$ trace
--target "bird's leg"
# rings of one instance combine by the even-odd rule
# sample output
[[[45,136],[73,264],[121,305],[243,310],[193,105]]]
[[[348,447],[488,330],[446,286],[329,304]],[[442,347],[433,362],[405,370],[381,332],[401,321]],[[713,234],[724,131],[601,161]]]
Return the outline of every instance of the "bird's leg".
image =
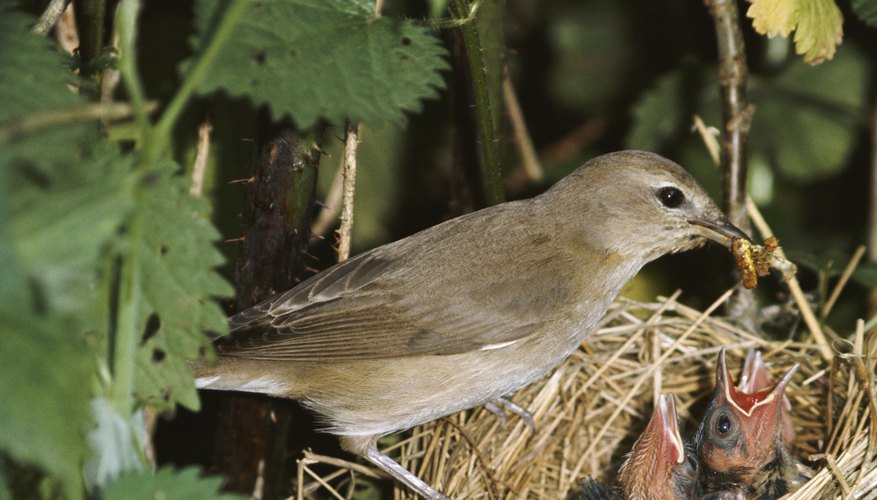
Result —
[[[450,497],[444,495],[433,488],[414,474],[403,467],[391,458],[377,449],[375,437],[357,437],[345,436],[340,439],[342,448],[350,452],[360,455],[383,471],[396,481],[404,485],[422,497],[429,500],[450,500]]]
[[[530,412],[505,397],[501,397],[484,404],[484,407],[496,415],[500,423],[501,428],[504,428],[506,419],[504,408],[518,415],[528,426],[533,434],[536,434],[535,420]]]

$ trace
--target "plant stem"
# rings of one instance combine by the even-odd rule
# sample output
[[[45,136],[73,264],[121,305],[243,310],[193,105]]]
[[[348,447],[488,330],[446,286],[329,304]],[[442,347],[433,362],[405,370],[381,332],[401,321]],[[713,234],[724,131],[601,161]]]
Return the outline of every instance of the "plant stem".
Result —
[[[113,337],[111,357],[111,368],[113,379],[110,397],[117,412],[124,417],[130,417],[133,407],[134,374],[136,363],[138,308],[141,302],[140,265],[140,241],[143,235],[144,213],[141,190],[137,190],[138,199],[128,229],[128,238],[131,243],[127,248],[122,260],[120,282],[118,293],[118,314]]]
[[[723,127],[721,157],[721,167],[723,174],[723,194],[726,212],[731,222],[747,232],[749,225],[746,215],[747,140],[754,107],[746,101],[746,91],[748,73],[743,40],[738,17],[738,6],[736,0],[708,0],[707,5],[714,20],[718,45],[719,59],[719,82],[722,100]]]
[[[89,64],[102,53],[103,47],[105,13],[106,9],[105,0],[77,0],[74,5],[77,26],[80,39],[79,51],[82,64],[81,65],[83,74],[90,75],[94,68]]]
[[[738,17],[738,5],[736,0],[706,0],[709,11],[714,20],[717,40],[719,61],[719,82],[722,104],[723,128],[720,159],[723,182],[723,199],[725,211],[731,223],[748,233],[751,227],[746,213],[747,145],[749,129],[755,107],[746,101],[746,90],[748,75],[743,38]],[[729,314],[736,318],[742,326],[751,331],[757,331],[757,303],[753,291],[740,288],[728,303]]]
[[[194,64],[174,97],[163,114],[155,128],[151,153],[157,157],[167,147],[172,129],[178,118],[184,109],[190,97],[213,63],[224,45],[230,38],[235,26],[250,3],[248,0],[232,0],[228,6],[221,20],[213,32],[203,51],[196,55]]]
[[[121,0],[117,8],[116,30],[119,35],[119,69],[134,112],[135,119],[139,133],[137,148],[143,149],[147,147],[151,140],[151,125],[149,120],[144,91],[137,69],[137,55],[136,51],[137,29],[137,23],[141,5],[139,0]]]
[[[479,37],[475,22],[461,25],[461,31],[472,83],[475,100],[475,109],[477,119],[486,179],[486,191],[487,199],[490,204],[502,203],[505,199],[502,182],[502,172],[500,155],[495,133],[494,116]],[[467,18],[471,12],[467,0],[453,0],[452,7],[455,16],[459,19]]]

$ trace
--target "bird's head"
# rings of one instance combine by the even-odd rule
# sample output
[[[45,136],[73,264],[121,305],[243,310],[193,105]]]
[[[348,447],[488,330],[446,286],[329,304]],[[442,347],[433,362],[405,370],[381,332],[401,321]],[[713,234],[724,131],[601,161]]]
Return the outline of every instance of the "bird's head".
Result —
[[[694,467],[689,461],[679,430],[674,397],[662,395],[658,398],[649,423],[636,442],[619,472],[619,479],[625,498],[651,498],[662,499],[685,498],[693,484]]]
[[[601,156],[588,162],[545,193],[545,199],[565,215],[564,225],[573,231],[581,231],[588,242],[602,245],[604,250],[639,259],[647,262],[665,254],[686,250],[702,245],[708,238],[730,248],[732,238],[750,238],[731,223],[692,176],[674,162],[655,154],[638,151],[622,151]]]
[[[794,365],[776,385],[760,388],[752,393],[740,391],[734,384],[727,367],[725,353],[722,348],[718,361],[715,394],[698,432],[699,456],[704,467],[713,472],[735,476],[745,481],[757,475],[762,467],[773,460],[782,444],[783,425],[781,416],[784,392],[799,365]],[[750,378],[741,385],[748,386]]]

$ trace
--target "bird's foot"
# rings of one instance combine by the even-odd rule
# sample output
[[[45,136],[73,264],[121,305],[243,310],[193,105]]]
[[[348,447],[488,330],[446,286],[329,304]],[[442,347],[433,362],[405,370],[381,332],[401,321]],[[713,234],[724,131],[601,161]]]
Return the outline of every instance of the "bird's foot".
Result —
[[[414,474],[403,467],[386,455],[382,453],[374,447],[369,447],[365,452],[363,456],[364,458],[384,471],[394,479],[422,497],[429,500],[451,500],[450,498],[433,488]]]
[[[484,407],[496,415],[500,423],[501,429],[505,427],[506,420],[505,409],[518,415],[526,423],[533,434],[536,434],[535,420],[530,412],[505,397],[501,397],[484,404]]]

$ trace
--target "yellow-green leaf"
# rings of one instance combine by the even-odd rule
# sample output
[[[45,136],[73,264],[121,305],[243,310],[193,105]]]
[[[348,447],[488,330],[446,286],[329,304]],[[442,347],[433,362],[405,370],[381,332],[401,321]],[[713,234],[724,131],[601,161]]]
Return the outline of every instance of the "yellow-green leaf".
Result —
[[[833,0],[751,0],[751,5],[746,15],[753,20],[753,26],[758,33],[772,37],[778,35],[788,37],[793,30],[797,54],[802,55],[805,62],[811,64],[818,64],[833,57],[837,47],[842,41],[843,31],[842,26],[843,18],[840,10]]]
[[[772,39],[778,34],[783,37],[788,37],[790,33],[794,30],[797,22],[796,13],[798,0],[752,0],[751,5],[747,13],[747,17],[752,18],[754,29],[760,34],[765,34]]]

